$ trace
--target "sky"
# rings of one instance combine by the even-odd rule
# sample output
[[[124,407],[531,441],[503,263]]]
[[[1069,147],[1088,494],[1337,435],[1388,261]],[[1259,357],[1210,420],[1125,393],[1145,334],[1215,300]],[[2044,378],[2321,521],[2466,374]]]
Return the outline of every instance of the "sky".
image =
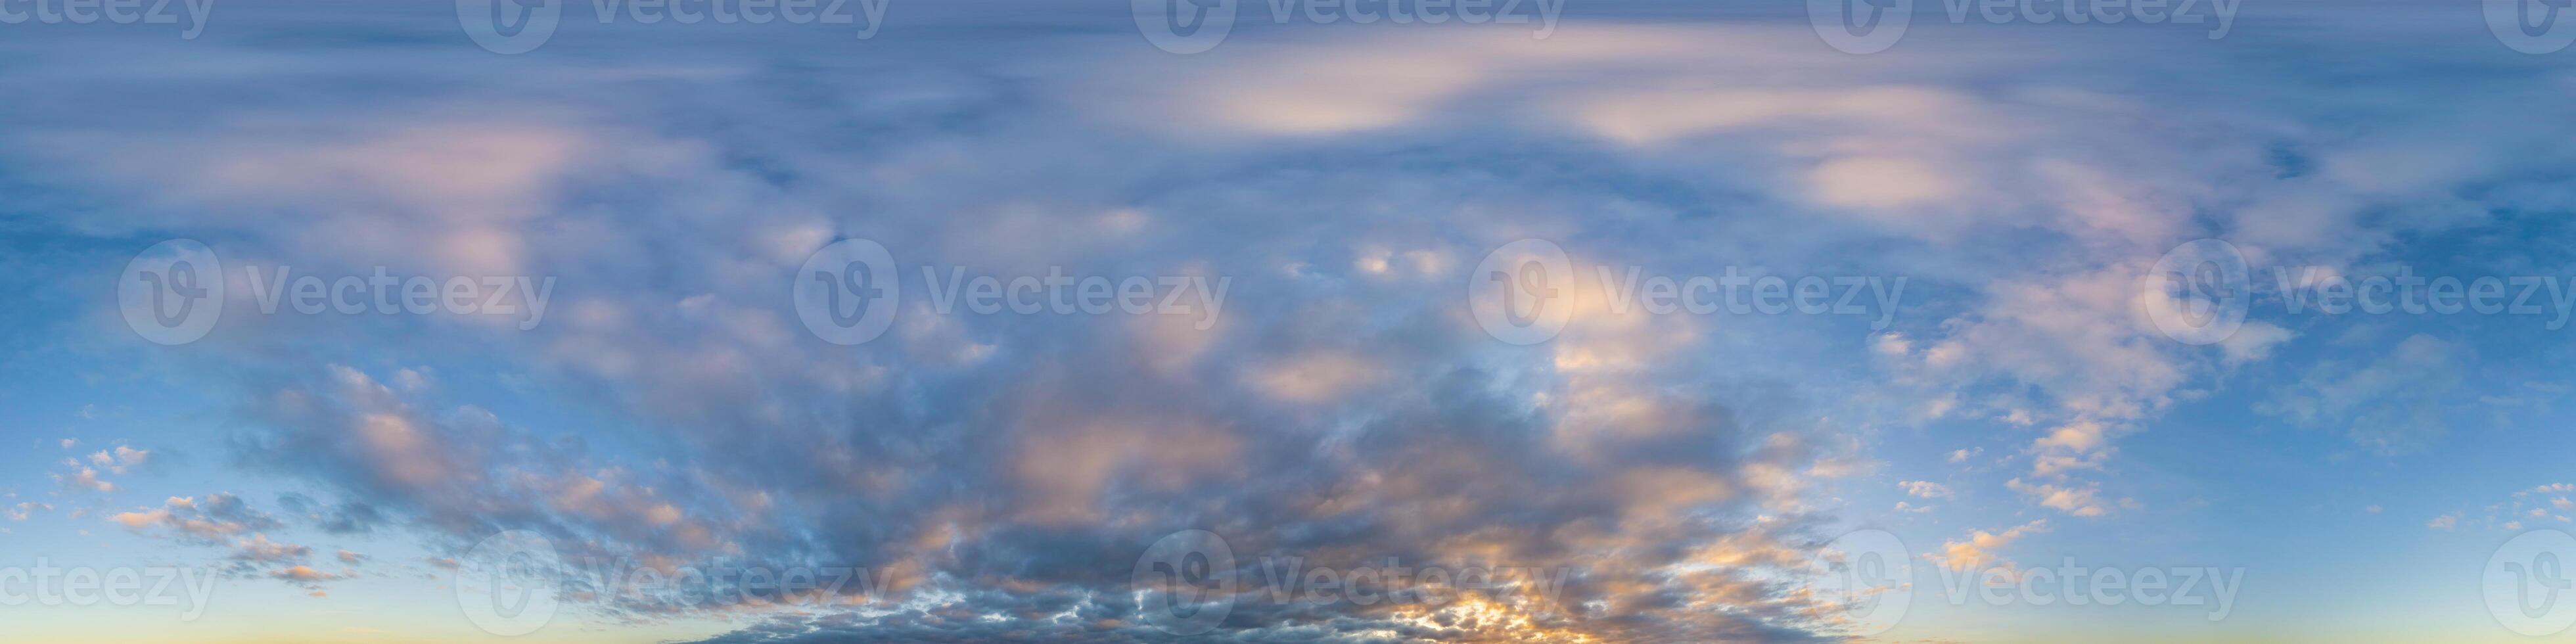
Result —
[[[2514,0],[2098,2],[1498,0],[1494,3],[1014,0],[415,2],[204,0],[91,6],[71,0],[0,0],[0,529],[0,608],[12,640],[130,642],[2267,642],[2564,641],[2576,634],[2575,354],[2565,343],[2576,307],[2576,14]]]

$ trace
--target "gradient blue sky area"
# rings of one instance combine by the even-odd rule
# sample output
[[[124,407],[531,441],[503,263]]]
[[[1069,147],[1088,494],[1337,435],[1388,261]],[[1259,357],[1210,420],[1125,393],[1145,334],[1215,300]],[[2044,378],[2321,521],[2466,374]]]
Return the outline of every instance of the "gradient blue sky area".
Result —
[[[1838,50],[1799,3],[1563,1],[1561,17],[1527,24],[1275,24],[1259,0],[1211,50],[1165,51],[1128,1],[890,0],[883,24],[604,24],[577,1],[542,47],[507,55],[478,46],[450,3],[219,0],[195,38],[168,24],[0,23],[0,567],[191,572],[211,581],[204,605],[0,604],[6,641],[214,642],[1547,641],[2267,642],[2565,641],[2567,629],[2518,634],[2491,584],[2517,536],[2564,540],[2576,507],[2568,311],[2576,300],[2576,49],[2521,52],[2476,1],[2202,3],[2197,24],[1999,24],[1926,0],[1884,52]],[[1138,579],[1166,536],[1201,528],[1224,539],[1242,575],[1267,556],[1347,569],[1374,561],[1568,570],[1561,589],[1441,604],[1279,601],[1246,586],[1206,633],[1178,628]],[[552,280],[543,315],[262,312],[244,271]],[[1214,314],[943,311],[923,291],[922,268],[990,276],[1091,275],[1227,285]],[[1865,314],[1656,314],[1615,306],[1593,275],[1633,269],[1642,275],[1836,277],[1903,289]],[[2022,578],[2071,560],[2085,567],[2241,574],[2227,599],[2196,606],[1997,603],[1944,587],[1947,570]],[[570,574],[600,561],[627,569],[852,567],[885,583],[768,604],[679,603],[588,592]],[[794,282],[818,250],[851,238],[886,247],[907,290],[882,336],[836,345],[801,321]],[[222,317],[201,339],[153,343],[118,296],[139,253],[173,238],[200,242],[224,262]],[[1564,252],[1563,330],[1527,343],[1487,332],[1475,279],[1498,247],[1533,238]],[[2502,281],[2530,310],[2455,314],[2302,310],[2329,282],[2400,274]],[[477,547],[499,534],[543,539],[555,567],[512,568],[561,604],[526,635],[477,622]],[[1876,530],[1911,564],[1901,619],[1840,593],[1834,566]],[[2150,289],[2159,259],[2201,239],[2223,240],[2248,269],[2214,291]],[[2198,345],[2161,324],[2198,294],[2221,294],[2244,319]]]

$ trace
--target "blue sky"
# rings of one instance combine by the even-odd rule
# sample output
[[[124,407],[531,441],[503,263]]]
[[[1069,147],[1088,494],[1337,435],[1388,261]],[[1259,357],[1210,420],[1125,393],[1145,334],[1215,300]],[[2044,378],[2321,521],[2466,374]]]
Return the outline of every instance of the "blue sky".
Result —
[[[1369,18],[1390,5],[1230,5],[1234,24],[1178,35],[1149,2],[849,2],[851,22],[651,23],[573,2],[527,37],[477,33],[478,2],[400,6],[227,0],[172,23],[0,23],[0,293],[0,615],[33,640],[273,642],[1476,641],[2539,641],[2565,637],[2576,603],[2539,610],[2496,580],[2565,581],[2535,553],[2576,558],[2567,313],[2576,309],[2576,176],[2572,25],[2522,37],[2475,2],[2205,2],[2166,19],[2038,24],[2029,8],[1919,2],[1876,42],[1838,40],[1833,3],[1536,2],[1439,23]],[[47,601],[9,575],[46,568],[175,580],[164,601]],[[2173,602],[2068,605],[2057,568],[2192,576]],[[1357,598],[1391,569],[1546,572],[1438,601]],[[752,601],[704,601],[598,587],[637,572],[735,574],[683,589]],[[2319,310],[2340,288],[2419,276],[2390,312]],[[1766,277],[1821,284],[1822,305],[1730,311]],[[220,278],[201,327],[166,327],[152,304]],[[855,570],[861,583],[781,593],[739,574]],[[1261,573],[1286,558],[1344,573],[1280,588]],[[2436,278],[2498,298],[2450,313]],[[1654,310],[1652,277],[1704,307]],[[1843,577],[1868,552],[1901,572]],[[523,587],[543,609],[492,612]]]

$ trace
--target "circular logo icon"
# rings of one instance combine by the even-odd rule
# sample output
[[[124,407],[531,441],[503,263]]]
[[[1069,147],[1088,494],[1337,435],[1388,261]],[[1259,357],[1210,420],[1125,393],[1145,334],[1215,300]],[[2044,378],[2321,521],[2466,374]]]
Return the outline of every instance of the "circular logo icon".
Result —
[[[840,240],[813,253],[793,277],[792,298],[800,318],[811,333],[833,344],[852,345],[868,342],[887,331],[898,309],[899,282],[894,263],[887,249],[874,241],[854,238]]]
[[[179,345],[195,341],[208,334],[220,318],[225,300],[225,283],[219,259],[208,246],[192,239],[172,239],[150,246],[131,259],[116,283],[120,312],[127,325],[144,339],[163,345]]]
[[[2163,255],[2141,280],[2142,304],[2152,324],[2166,337],[2190,345],[2209,345],[2224,340],[2239,330],[2250,308],[2251,295],[2247,265],[2241,253],[2231,244],[2217,239],[2202,239],[2180,245]]]
[[[1133,571],[1133,590],[1138,596],[1139,611],[1145,621],[1168,633],[1181,636],[1199,635],[1217,627],[1231,611],[1235,602],[1235,561],[1227,541],[1211,531],[1194,529],[1174,533],[1154,542],[1138,560]]]
[[[1139,30],[1152,45],[1167,52],[1186,55],[1207,51],[1219,45],[1228,35],[1236,19],[1238,0],[1131,0],[1131,10]]]
[[[2484,598],[2493,617],[2507,629],[2524,636],[2545,637],[2565,631],[2576,623],[2576,595],[2576,544],[2576,538],[2561,530],[2543,529],[2523,533],[2506,542],[2491,556],[2484,568],[2482,585]]]
[[[1552,241],[1526,239],[1508,243],[1487,254],[1469,277],[1467,295],[1472,312],[1479,325],[1494,338],[1513,345],[1535,344],[1554,338],[1571,319],[1572,304],[1569,292],[1576,276],[1566,253]]]
[[[1833,621],[1845,624],[1856,636],[1870,636],[1895,628],[1909,607],[1913,596],[1912,556],[1898,537],[1884,530],[1866,529],[1844,534],[1809,557],[1808,569],[1820,612],[1830,611],[1818,617],[1837,617]]]
[[[532,51],[544,45],[554,34],[560,22],[562,10],[561,0],[455,0],[459,23],[463,30],[479,46],[496,54],[511,55]]]
[[[1909,27],[1914,8],[1912,0],[1808,0],[1808,10],[1814,31],[1830,46],[1846,53],[1861,55],[1877,53],[1893,46],[1902,38]]]
[[[455,582],[456,599],[471,623],[487,633],[505,637],[529,634],[547,625],[559,609],[558,576],[555,572],[558,554],[548,539],[532,531],[511,529],[484,539],[459,560]]]
[[[2527,54],[2551,54],[2565,49],[2576,42],[2576,27],[2565,24],[2576,20],[2576,3],[2569,0],[2484,0],[2482,4],[2486,21],[2495,37],[2510,49]]]

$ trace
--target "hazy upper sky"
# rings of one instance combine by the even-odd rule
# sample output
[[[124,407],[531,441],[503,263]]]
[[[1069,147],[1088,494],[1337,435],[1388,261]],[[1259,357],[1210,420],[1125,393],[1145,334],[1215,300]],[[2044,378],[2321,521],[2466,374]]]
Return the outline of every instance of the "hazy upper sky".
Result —
[[[409,2],[0,0],[0,620],[9,640],[143,642],[1771,642],[2562,641],[2576,631],[2576,434],[2576,226],[2576,9],[2529,2],[1357,0],[602,0]]]

